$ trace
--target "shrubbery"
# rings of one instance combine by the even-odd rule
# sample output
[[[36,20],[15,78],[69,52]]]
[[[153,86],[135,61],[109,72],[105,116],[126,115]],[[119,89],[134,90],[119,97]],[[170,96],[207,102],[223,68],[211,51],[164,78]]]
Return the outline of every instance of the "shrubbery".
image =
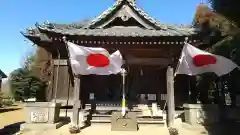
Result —
[[[9,78],[11,90],[14,96],[14,99],[17,101],[24,101],[25,99],[32,98],[36,98],[38,102],[39,101],[44,101],[46,83],[41,80],[37,75],[35,75],[33,70],[35,66],[35,59],[36,61],[35,55],[30,55],[32,56],[28,56],[27,58],[24,62],[21,68],[15,70],[10,74],[10,78]]]
[[[14,98],[10,97],[11,96],[6,97],[3,95],[4,94],[0,92],[0,107],[6,106],[10,106],[13,105],[14,101]]]
[[[44,95],[45,83],[38,78],[37,76],[33,75],[31,71],[25,68],[20,68],[11,73],[10,78],[11,89],[14,96],[14,99],[17,101],[24,101],[24,99],[33,98],[37,98],[37,100],[41,100]]]

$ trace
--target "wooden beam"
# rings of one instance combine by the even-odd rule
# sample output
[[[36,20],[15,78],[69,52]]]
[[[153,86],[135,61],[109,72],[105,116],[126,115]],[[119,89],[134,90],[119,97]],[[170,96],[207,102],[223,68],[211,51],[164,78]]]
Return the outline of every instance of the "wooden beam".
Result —
[[[167,77],[167,103],[168,107],[167,116],[167,121],[168,127],[172,127],[174,123],[175,115],[175,108],[174,93],[174,77],[173,68],[169,66],[168,65],[166,77]]]
[[[164,58],[126,58],[126,63],[132,65],[142,65],[157,66],[166,66],[170,64],[171,62],[171,60]]]
[[[124,56],[128,57],[128,55],[132,55],[132,56],[144,58],[144,57],[151,58],[160,58],[164,57],[162,58],[170,57],[170,51],[167,49],[120,49],[120,51],[123,55],[124,53]]]
[[[131,58],[126,58],[127,63],[133,65],[147,65],[158,66],[156,65],[162,66],[166,66],[170,64],[171,62],[171,60],[166,58],[145,58],[129,57]],[[64,66],[68,65],[67,60],[60,60],[60,66]],[[58,60],[54,60],[54,65],[57,65],[58,64]]]

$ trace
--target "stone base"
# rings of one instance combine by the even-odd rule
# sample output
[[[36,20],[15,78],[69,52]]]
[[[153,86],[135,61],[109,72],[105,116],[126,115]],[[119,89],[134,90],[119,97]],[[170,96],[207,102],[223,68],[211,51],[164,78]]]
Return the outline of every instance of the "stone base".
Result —
[[[112,113],[111,124],[111,131],[138,131],[138,126],[137,122],[136,113],[134,112],[127,112],[125,116],[123,117],[121,113],[122,112],[114,112]]]
[[[204,126],[200,125],[191,125],[187,123],[183,123],[181,124],[182,126],[181,127],[187,130],[203,130],[206,128]]]
[[[185,122],[191,125],[196,126],[204,125],[205,126],[215,124],[219,122],[219,110],[218,105],[214,104],[184,104]]]
[[[33,130],[50,130],[57,129],[61,127],[67,123],[63,121],[60,121],[60,122],[52,124],[42,123],[37,124],[27,123],[21,124],[20,129],[23,130],[28,130],[26,131]]]
[[[59,117],[60,109],[61,104],[52,102],[34,102],[32,103],[27,103],[25,104],[26,114],[26,123],[46,123],[50,124],[55,123],[59,121]]]

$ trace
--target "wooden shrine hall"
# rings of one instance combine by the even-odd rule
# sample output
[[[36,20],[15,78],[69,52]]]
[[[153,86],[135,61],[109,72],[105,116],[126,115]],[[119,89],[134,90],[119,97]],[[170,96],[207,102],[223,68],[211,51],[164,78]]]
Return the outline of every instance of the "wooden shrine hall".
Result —
[[[95,111],[97,107],[103,110],[110,106],[116,109],[121,103],[121,75],[115,75],[103,76],[91,75],[81,76],[79,82],[80,86],[79,93],[74,92],[74,77],[69,66],[67,49],[62,37],[69,41],[82,46],[91,47],[101,47],[105,48],[111,53],[119,49],[123,56],[125,61],[124,67],[127,72],[126,79],[127,103],[134,105],[145,103],[146,104],[156,103],[162,107],[166,101],[167,86],[166,77],[167,67],[175,68],[186,37],[188,37],[188,43],[193,44],[199,43],[201,39],[195,28],[189,25],[177,25],[161,23],[151,17],[141,9],[137,7],[135,0],[116,0],[113,6],[105,11],[93,20],[70,24],[62,24],[46,22],[42,24],[37,23],[35,28],[28,28],[27,31],[22,33],[26,37],[38,46],[37,53],[37,59],[38,63],[36,71],[42,79],[48,82],[48,86],[45,92],[45,100],[48,101],[56,100],[62,103],[62,106],[73,106],[75,95],[78,95],[82,109],[90,108],[89,104],[95,104]],[[186,88],[181,80],[178,86],[175,80],[175,100],[176,104],[189,99],[184,93],[188,95],[188,91],[184,92]]]

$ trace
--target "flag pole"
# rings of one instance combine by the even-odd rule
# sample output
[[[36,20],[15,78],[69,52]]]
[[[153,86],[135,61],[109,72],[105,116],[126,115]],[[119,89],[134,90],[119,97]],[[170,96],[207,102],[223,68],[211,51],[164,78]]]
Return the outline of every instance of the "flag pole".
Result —
[[[125,88],[125,83],[126,71],[123,67],[121,71],[122,79],[122,113],[121,111],[123,118],[125,116],[126,112],[126,103]]]
[[[69,129],[70,133],[75,133],[80,131],[79,123],[80,125],[79,113],[82,106],[80,100],[80,76],[73,73],[74,79],[74,98],[73,109],[72,118],[71,120],[72,124],[70,128]],[[68,55],[68,62],[71,63],[69,59],[70,59],[69,50],[67,43],[66,37],[64,35],[63,40],[64,44],[65,43]],[[73,71],[71,64],[68,66],[70,66],[72,71]],[[81,120],[82,122],[82,118],[81,116]]]
[[[179,60],[182,56],[182,52],[181,51],[180,58],[179,56],[177,64],[176,69],[178,69],[179,65]],[[183,49],[184,47],[187,43],[188,39],[188,37],[185,37]],[[174,78],[176,75],[176,71],[175,69]]]

